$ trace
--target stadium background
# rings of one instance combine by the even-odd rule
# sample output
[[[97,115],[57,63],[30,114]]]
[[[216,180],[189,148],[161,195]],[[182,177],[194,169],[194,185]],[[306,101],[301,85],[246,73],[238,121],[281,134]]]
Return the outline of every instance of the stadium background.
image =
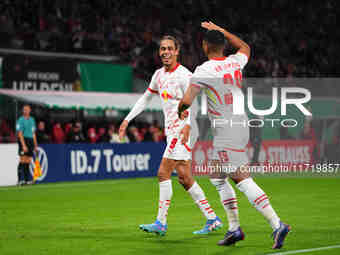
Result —
[[[255,105],[262,107],[270,104],[272,98],[263,98],[264,94],[271,95],[271,86],[279,87],[295,78],[308,79],[298,85],[310,89],[314,101],[311,107],[315,118],[311,120],[312,129],[303,132],[304,119],[295,112],[289,112],[300,121],[298,127],[287,130],[276,128],[265,128],[262,132],[262,140],[279,139],[313,139],[319,146],[319,160],[327,160],[336,158],[333,149],[339,142],[339,110],[336,99],[339,94],[339,89],[335,84],[337,80],[328,79],[339,76],[336,62],[339,54],[336,41],[340,36],[336,28],[336,14],[339,8],[335,1],[304,3],[293,3],[289,1],[259,2],[226,3],[222,1],[199,1],[196,5],[191,1],[182,1],[179,6],[176,1],[165,1],[161,3],[153,3],[149,1],[127,1],[121,2],[103,1],[37,1],[3,1],[0,5],[1,15],[0,32],[2,36],[0,40],[1,72],[0,87],[12,89],[124,92],[143,93],[147,87],[153,71],[161,65],[157,52],[159,38],[166,33],[173,34],[182,40],[182,53],[181,62],[192,71],[200,63],[205,60],[201,48],[202,30],[199,25],[202,20],[210,19],[236,33],[252,46],[252,57],[243,75],[261,98],[255,99]],[[63,143],[72,141],[69,132],[76,121],[80,121],[83,142],[113,142],[119,123],[127,112],[111,110],[87,110],[83,111],[47,109],[33,104],[34,109],[33,113],[38,122],[43,120],[45,126],[41,133],[45,143]],[[147,113],[141,115],[130,127],[128,137],[131,142],[151,141],[156,142],[164,141],[164,133],[162,129],[162,116],[158,113]],[[0,125],[0,143],[15,141],[14,125],[23,102],[1,96]],[[32,70],[37,73],[53,73],[55,77],[29,77]],[[205,129],[207,123],[200,119],[200,125]],[[230,53],[232,49],[226,48],[226,54]],[[263,79],[252,81],[254,77]],[[262,10],[261,14],[257,11],[250,10]],[[205,136],[201,140],[210,138]]]
[[[0,148],[7,153],[9,146],[16,142],[15,122],[24,103],[29,102],[33,108],[32,115],[37,119],[39,144],[48,157],[48,172],[37,182],[47,189],[45,196],[38,185],[26,188],[24,197],[16,192],[13,187],[0,189],[4,205],[2,213],[13,212],[2,224],[11,245],[6,248],[0,238],[0,249],[6,254],[23,252],[13,244],[21,238],[18,233],[23,233],[24,248],[29,254],[35,250],[29,247],[30,239],[25,237],[32,234],[39,241],[53,227],[54,219],[45,227],[38,226],[41,219],[48,220],[52,217],[56,218],[54,203],[45,203],[46,217],[32,209],[50,196],[57,197],[55,190],[61,196],[70,195],[66,200],[56,200],[67,204],[57,212],[70,211],[65,217],[66,221],[59,233],[71,228],[66,236],[75,241],[79,240],[70,234],[73,228],[80,237],[83,229],[90,229],[92,236],[101,235],[96,231],[103,228],[106,233],[119,232],[118,227],[106,228],[110,217],[105,215],[105,209],[111,212],[116,222],[126,222],[135,215],[126,211],[135,209],[129,203],[115,198],[115,203],[128,209],[115,213],[116,208],[105,205],[105,201],[111,199],[109,192],[125,194],[122,198],[131,201],[136,199],[133,191],[153,187],[141,193],[138,198],[151,204],[156,195],[156,178],[98,181],[102,179],[149,177],[156,174],[164,146],[163,113],[151,109],[138,117],[130,125],[126,141],[122,144],[118,141],[117,128],[129,109],[121,110],[114,101],[108,107],[64,107],[60,105],[36,104],[34,96],[27,101],[8,94],[6,90],[18,89],[22,92],[48,90],[51,96],[61,91],[74,92],[144,93],[154,69],[162,66],[157,54],[159,39],[164,34],[172,34],[181,39],[181,63],[193,71],[198,64],[205,60],[201,47],[202,31],[199,22],[209,19],[237,34],[252,47],[252,56],[244,72],[244,88],[253,87],[256,94],[255,105],[262,108],[270,105],[271,87],[278,87],[293,83],[311,90],[312,100],[309,106],[313,114],[312,118],[307,119],[296,111],[290,110],[288,115],[299,120],[299,126],[291,129],[265,127],[261,129],[252,129],[252,138],[248,152],[251,160],[254,149],[252,145],[262,143],[260,162],[268,160],[268,148],[273,147],[271,163],[304,162],[305,158],[298,155],[298,151],[307,146],[309,164],[339,163],[340,145],[339,69],[337,64],[339,57],[339,32],[336,22],[339,5],[335,0],[305,2],[301,1],[180,1],[123,1],[99,0],[65,1],[36,0],[26,1],[6,0],[0,2]],[[339,209],[337,203],[330,205],[339,195],[333,175],[319,170],[300,173],[280,173],[278,178],[267,178],[262,175],[259,182],[266,186],[276,199],[275,205],[293,196],[299,196],[289,208],[280,208],[285,216],[297,224],[332,225],[335,215],[326,209]],[[134,234],[131,242],[125,241],[114,233],[123,255],[134,251],[126,245],[140,245],[144,254],[161,250],[156,242]],[[339,236],[338,232],[329,235],[321,242],[322,234],[328,230],[321,227],[321,232],[312,236],[311,240],[293,241],[291,248],[295,249],[333,245]],[[145,205],[138,203],[141,214],[121,231],[128,240],[128,231],[135,232],[135,227],[142,221],[150,219],[154,212]],[[207,153],[209,146],[205,143],[210,137],[209,132],[201,132],[197,159]],[[94,186],[95,193],[76,205],[81,208],[73,218],[69,205],[78,200]],[[178,222],[174,227],[174,235],[169,237],[167,247],[180,254],[174,245],[176,237],[187,238],[179,234],[181,227]],[[243,214],[253,221],[248,227],[250,231],[264,231],[254,225],[260,222],[246,208]],[[305,209],[330,219],[326,222],[319,218],[301,220]],[[132,155],[141,155],[139,164],[124,167],[122,162]],[[74,187],[61,184],[41,184],[45,182],[81,181],[99,180],[91,183],[83,182]],[[193,245],[183,242],[183,247],[188,247],[189,254],[199,254],[199,240],[195,240]],[[255,252],[259,253],[265,250],[261,237],[251,240]],[[199,179],[209,196],[215,197],[212,189],[204,178]],[[102,194],[100,201],[81,217],[81,209],[86,210],[97,197],[96,193]],[[184,225],[188,232],[200,219],[198,215]],[[206,117],[198,115],[200,129],[208,130]],[[68,247],[63,243],[60,249],[64,252],[72,250],[77,254],[81,251],[74,246]],[[11,232],[14,221],[26,209],[27,214]],[[8,168],[6,154],[2,154],[6,171],[15,175],[16,168]],[[318,207],[309,208],[313,197],[324,200]],[[58,247],[51,236],[46,254]],[[190,218],[193,212],[186,208],[187,212],[182,215],[174,213],[174,217]],[[87,220],[98,211],[101,218],[91,223]],[[311,228],[296,232],[299,237],[317,229]],[[188,202],[177,196],[179,207],[185,207]],[[287,184],[285,192],[278,188],[283,181]],[[246,247],[240,254],[253,252],[251,247]],[[232,53],[232,49],[226,48],[226,54]],[[22,202],[14,206],[12,200]],[[210,243],[204,239],[203,243],[205,247]],[[334,194],[327,199],[325,193]],[[36,244],[35,249],[43,249]],[[79,216],[80,224],[75,223]],[[272,117],[280,116],[276,112]]]

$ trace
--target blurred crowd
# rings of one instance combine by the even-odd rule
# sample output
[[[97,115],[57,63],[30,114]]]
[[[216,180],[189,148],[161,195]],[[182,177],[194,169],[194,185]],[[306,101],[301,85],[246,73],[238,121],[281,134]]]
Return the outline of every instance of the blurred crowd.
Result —
[[[11,143],[16,142],[17,137],[16,136],[12,127],[14,125],[11,125],[5,118],[1,118],[0,116],[0,143]]]
[[[339,11],[339,6],[336,0],[314,1],[290,1],[282,0],[268,1],[264,0],[254,1],[230,1],[214,0],[210,1],[176,0],[155,1],[137,0],[116,1],[112,0],[78,0],[74,1],[34,0],[27,1],[15,0],[3,0],[0,4],[0,47],[58,52],[67,52],[118,56],[121,62],[133,66],[137,76],[148,80],[156,68],[161,64],[157,55],[157,50],[160,37],[165,34],[176,35],[182,42],[182,63],[192,70],[204,60],[201,48],[202,29],[199,22],[209,19],[235,33],[252,46],[252,58],[246,70],[246,76],[267,77],[300,77],[339,76],[336,62],[339,57],[338,43],[340,33],[336,25],[336,15]]]
[[[51,125],[52,129],[48,130],[44,121],[41,120],[37,122],[37,132],[36,132],[38,143],[54,143],[58,144],[67,143],[118,143],[141,142],[160,142],[164,141],[165,137],[163,130],[158,124],[157,121],[151,124],[145,123],[134,123],[129,126],[126,136],[120,141],[118,133],[119,125],[112,123],[83,123],[79,121],[64,123],[57,122]]]
[[[141,122],[134,122],[129,125],[126,135],[123,140],[120,140],[118,134],[119,124],[115,123],[91,122],[83,122],[79,121],[62,123],[60,122],[46,122],[43,120],[38,120],[36,124],[37,128],[36,133],[38,144],[53,143],[59,144],[66,143],[118,143],[141,142],[160,142],[165,141],[164,129],[160,127],[160,126],[156,120],[152,124]],[[11,126],[5,119],[0,118],[0,143],[5,143],[16,142],[16,135]]]

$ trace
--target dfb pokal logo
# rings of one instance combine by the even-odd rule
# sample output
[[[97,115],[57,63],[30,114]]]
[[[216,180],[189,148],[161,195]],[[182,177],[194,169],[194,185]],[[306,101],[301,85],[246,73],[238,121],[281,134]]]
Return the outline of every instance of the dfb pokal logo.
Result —
[[[38,150],[36,154],[35,158],[33,158],[30,164],[30,171],[33,177],[34,173],[34,170],[36,157],[37,158],[38,158],[40,164],[42,175],[35,180],[40,181],[41,181],[46,177],[48,170],[48,158],[46,153],[43,148],[39,147],[38,146]]]

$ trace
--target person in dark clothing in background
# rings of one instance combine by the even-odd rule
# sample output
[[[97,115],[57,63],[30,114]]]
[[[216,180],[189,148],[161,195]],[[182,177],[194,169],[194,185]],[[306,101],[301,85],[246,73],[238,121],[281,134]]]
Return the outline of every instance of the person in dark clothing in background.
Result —
[[[325,153],[326,157],[328,163],[334,163],[332,164],[340,163],[340,157],[339,159],[340,153],[340,132],[335,132],[335,134],[333,135],[331,143],[326,145],[326,149]]]
[[[262,140],[262,129],[261,124],[262,124],[260,120],[257,121],[253,120],[252,122],[252,126],[251,126],[249,131],[250,133],[250,138],[249,140],[251,144],[253,147],[253,156],[251,162],[252,166],[253,165],[259,164],[259,156],[261,148]]]
[[[294,140],[295,138],[289,134],[288,129],[288,127],[281,126],[280,129],[280,140]]]
[[[36,134],[38,143],[41,144],[50,143],[50,137],[47,133],[45,129],[45,122],[43,121],[39,121],[38,124],[37,130]]]
[[[312,122],[308,120],[305,120],[303,129],[301,133],[299,138],[302,140],[311,140],[314,144],[315,145],[313,151],[312,155],[313,155],[314,162],[319,162],[320,160],[320,153],[319,140],[316,134],[315,130],[312,125]]]
[[[82,132],[81,125],[81,123],[76,121],[72,128],[72,130],[68,133],[67,138],[67,142],[70,143],[81,143],[85,142],[85,138]]]

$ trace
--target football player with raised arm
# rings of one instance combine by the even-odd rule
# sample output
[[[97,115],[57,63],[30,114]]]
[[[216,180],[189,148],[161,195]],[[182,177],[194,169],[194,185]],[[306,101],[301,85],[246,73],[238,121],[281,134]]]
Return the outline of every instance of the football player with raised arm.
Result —
[[[177,39],[171,36],[164,36],[160,42],[159,55],[164,66],[154,72],[149,87],[138,101],[122,123],[119,130],[119,137],[124,137],[129,122],[144,110],[153,95],[159,95],[161,102],[165,119],[165,130],[167,138],[167,145],[158,171],[159,187],[159,205],[157,218],[155,222],[151,224],[141,224],[139,229],[163,235],[167,232],[167,216],[173,192],[172,188],[171,177],[172,172],[176,169],[179,179],[179,181],[190,195],[205,216],[207,221],[203,229],[194,232],[194,234],[207,234],[222,227],[222,223],[210,206],[203,191],[197,182],[193,179],[191,171],[191,150],[194,145],[198,135],[198,130],[196,122],[196,111],[193,106],[185,112],[187,116],[186,120],[179,120],[177,113],[178,105],[190,83],[190,79],[192,74],[189,70],[177,62],[180,49],[179,43]]]
[[[248,143],[249,137],[248,117],[246,113],[234,114],[233,107],[240,103],[238,95],[242,94],[242,70],[248,62],[250,55],[250,48],[246,43],[236,36],[211,22],[204,22],[200,25],[207,30],[204,36],[202,46],[205,54],[209,60],[198,66],[193,74],[190,87],[186,92],[178,107],[178,114],[181,119],[185,119],[184,111],[188,109],[199,92],[202,88],[207,95],[208,105],[208,116],[211,122],[214,136],[213,141],[213,146],[212,161],[215,166],[221,166],[214,169],[224,170],[210,173],[210,180],[219,193],[222,204],[226,212],[229,223],[229,228],[223,240],[219,241],[218,245],[231,245],[244,239],[244,234],[240,227],[237,202],[235,191],[229,183],[226,177],[230,177],[235,183],[238,189],[243,192],[253,206],[262,214],[272,227],[274,240],[273,249],[277,249],[281,248],[287,235],[290,230],[290,226],[281,222],[280,219],[272,207],[266,194],[254,181],[250,176],[248,166],[249,160],[244,149]],[[225,45],[225,39],[235,48],[237,49],[237,53],[226,57],[223,53]]]

